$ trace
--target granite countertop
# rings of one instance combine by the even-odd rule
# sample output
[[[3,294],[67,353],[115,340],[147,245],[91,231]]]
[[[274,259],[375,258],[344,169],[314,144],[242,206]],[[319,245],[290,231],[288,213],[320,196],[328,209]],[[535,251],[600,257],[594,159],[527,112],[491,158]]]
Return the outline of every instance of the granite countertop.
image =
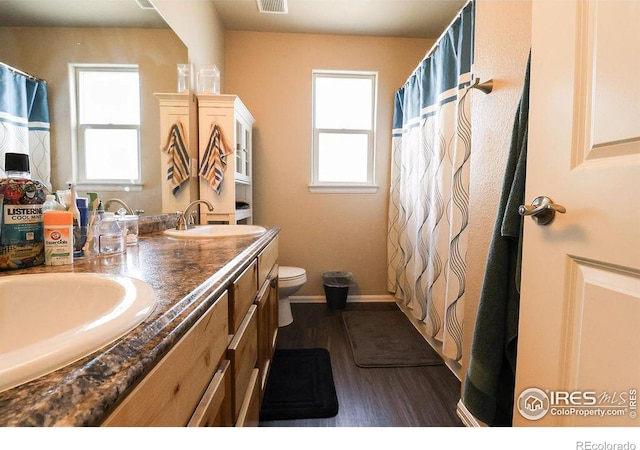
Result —
[[[124,254],[96,258],[75,260],[73,265],[52,267],[44,265],[20,270],[0,272],[0,276],[6,276],[30,273],[95,272],[129,276],[143,280],[153,287],[157,296],[157,306],[144,322],[122,338],[90,355],[59,370],[9,390],[0,393],[0,426],[98,426],[113,408],[186,332],[230,284],[277,234],[280,229],[274,226],[258,237],[229,237],[206,240],[177,240],[165,237],[160,230],[140,237],[138,246],[129,246]]]

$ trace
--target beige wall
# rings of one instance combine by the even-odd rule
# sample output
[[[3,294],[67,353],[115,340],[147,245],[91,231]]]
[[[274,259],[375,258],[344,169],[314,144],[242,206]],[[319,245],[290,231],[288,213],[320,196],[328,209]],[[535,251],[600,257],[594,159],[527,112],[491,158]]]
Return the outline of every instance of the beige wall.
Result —
[[[119,197],[123,199],[133,208],[144,208],[147,214],[161,213],[160,181],[161,177],[160,162],[161,154],[160,149],[159,112],[157,99],[152,94],[156,92],[176,92],[176,63],[187,62],[187,49],[172,31],[167,29],[134,29],[40,28],[0,28],[0,60],[19,69],[48,81],[51,127],[51,146],[52,184],[54,189],[65,188],[65,183],[73,178],[70,121],[70,104],[68,63],[106,63],[139,64],[141,84],[141,121],[142,179],[144,186],[142,191],[133,193],[99,191],[101,198]],[[84,190],[79,190],[79,195],[84,195]]]
[[[496,215],[509,148],[515,112],[521,95],[527,59],[531,43],[531,1],[499,1],[477,0],[476,8],[474,72],[483,81],[493,77],[494,83],[493,93],[486,95],[475,91],[472,100],[472,115],[473,124],[470,188],[469,246],[467,256],[467,284],[465,305],[464,356],[462,362],[464,375],[468,366],[473,330],[484,274],[485,265]]]
[[[386,246],[392,115],[394,93],[403,84],[430,47],[433,40],[228,31],[226,37],[226,92],[239,95],[255,117],[254,140],[254,223],[280,226],[280,264],[306,268],[309,281],[296,295],[324,295],[320,273],[330,270],[352,271],[358,286],[349,292],[355,295],[386,295]],[[376,194],[322,194],[309,192],[311,152],[311,77],[312,69],[368,70],[378,71],[378,96],[376,178],[379,188]]]

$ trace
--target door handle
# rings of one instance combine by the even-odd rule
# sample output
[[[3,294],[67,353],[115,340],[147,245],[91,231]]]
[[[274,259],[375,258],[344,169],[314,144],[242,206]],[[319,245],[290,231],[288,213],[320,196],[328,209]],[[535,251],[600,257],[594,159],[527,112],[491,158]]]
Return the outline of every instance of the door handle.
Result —
[[[563,205],[555,204],[549,197],[543,196],[539,196],[534,199],[531,205],[520,205],[518,211],[521,216],[531,216],[538,225],[548,225],[554,220],[556,212],[562,213],[566,213],[566,209]]]

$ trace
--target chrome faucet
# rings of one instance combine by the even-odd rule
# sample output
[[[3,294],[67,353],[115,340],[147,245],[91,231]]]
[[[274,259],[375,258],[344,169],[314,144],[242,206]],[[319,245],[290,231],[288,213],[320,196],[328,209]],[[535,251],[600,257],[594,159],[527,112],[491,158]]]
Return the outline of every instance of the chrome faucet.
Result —
[[[126,214],[133,215],[134,213],[132,209],[122,200],[117,198],[111,198],[106,201],[104,205],[104,210],[108,210],[110,205],[113,203],[119,204],[126,210]]]
[[[210,212],[214,210],[213,205],[209,201],[205,200],[197,200],[192,202],[185,208],[184,212],[178,212],[178,219],[176,227],[176,230],[187,230],[190,224],[189,215],[191,209],[196,205],[200,203],[205,204]]]

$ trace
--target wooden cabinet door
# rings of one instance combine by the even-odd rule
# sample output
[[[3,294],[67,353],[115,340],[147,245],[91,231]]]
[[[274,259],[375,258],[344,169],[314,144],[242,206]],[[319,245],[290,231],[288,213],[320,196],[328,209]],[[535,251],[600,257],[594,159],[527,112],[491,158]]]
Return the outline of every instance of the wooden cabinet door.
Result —
[[[278,267],[276,263],[261,289],[256,299],[258,319],[258,359],[257,366],[260,371],[260,386],[263,391],[267,379],[276,341],[278,329],[278,292],[277,288],[278,274]]]

